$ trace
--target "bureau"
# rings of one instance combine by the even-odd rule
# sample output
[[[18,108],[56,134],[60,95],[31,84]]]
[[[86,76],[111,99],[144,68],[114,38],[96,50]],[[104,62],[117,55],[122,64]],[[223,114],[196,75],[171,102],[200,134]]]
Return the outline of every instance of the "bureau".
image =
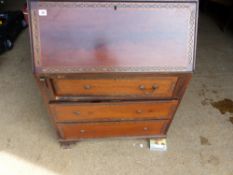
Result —
[[[198,10],[198,1],[175,0],[165,1],[161,0],[147,1],[92,1],[58,0],[29,0],[30,33],[33,63],[33,72],[49,112],[50,118],[58,134],[59,141],[64,144],[84,139],[118,137],[134,137],[147,138],[166,137],[166,134],[190,80],[195,67],[195,57]]]

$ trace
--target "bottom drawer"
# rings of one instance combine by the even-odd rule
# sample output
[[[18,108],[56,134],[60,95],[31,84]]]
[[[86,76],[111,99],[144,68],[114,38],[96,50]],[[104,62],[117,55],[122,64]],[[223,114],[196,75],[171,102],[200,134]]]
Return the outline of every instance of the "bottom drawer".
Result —
[[[64,124],[58,124],[57,126],[61,136],[63,140],[74,140],[90,138],[94,138],[115,137],[140,136],[155,136],[164,135],[168,126],[169,122],[169,120],[154,120],[152,121],[145,121],[123,122],[110,122],[96,123],[92,123]]]

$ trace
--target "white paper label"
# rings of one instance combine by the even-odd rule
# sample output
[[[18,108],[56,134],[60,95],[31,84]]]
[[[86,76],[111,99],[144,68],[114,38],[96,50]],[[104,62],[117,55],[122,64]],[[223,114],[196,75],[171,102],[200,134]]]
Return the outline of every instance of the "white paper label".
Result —
[[[167,151],[167,144],[166,139],[150,139],[150,150],[153,151]]]
[[[47,10],[45,9],[39,9],[39,16],[47,16]]]

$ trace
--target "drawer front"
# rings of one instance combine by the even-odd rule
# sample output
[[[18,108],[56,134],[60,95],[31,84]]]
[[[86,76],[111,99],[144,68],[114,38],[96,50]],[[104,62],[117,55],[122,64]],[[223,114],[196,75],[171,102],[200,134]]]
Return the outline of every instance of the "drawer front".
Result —
[[[69,122],[78,121],[76,122],[85,121],[113,121],[128,120],[161,119],[170,119],[172,116],[177,106],[178,101],[174,100],[172,101],[168,101],[164,102],[160,101],[156,102],[121,102],[99,103],[79,103],[71,104],[73,103],[63,104],[50,104],[50,108],[52,112],[55,117],[56,122]]]
[[[180,72],[193,70],[196,29],[196,18],[197,4],[194,0],[188,3],[180,2],[160,2],[156,1],[146,2],[118,2],[114,1],[104,2],[73,2],[57,2],[39,1],[31,0],[30,6],[32,35],[35,68],[37,72],[52,73],[99,72]],[[99,19],[98,21],[92,19]]]
[[[168,126],[169,121],[167,120],[161,120],[159,121],[154,121],[132,122],[111,122],[97,123],[75,124],[58,124],[57,126],[59,131],[62,138],[62,139],[73,140],[78,139],[95,138],[114,137],[141,136],[151,136],[164,135]]]
[[[169,77],[158,77],[126,78],[120,78],[98,79],[53,79],[52,82],[54,88],[54,92],[56,96],[79,96],[88,97],[103,96],[134,97],[154,97],[167,98],[172,97],[175,86],[178,78],[174,76]]]

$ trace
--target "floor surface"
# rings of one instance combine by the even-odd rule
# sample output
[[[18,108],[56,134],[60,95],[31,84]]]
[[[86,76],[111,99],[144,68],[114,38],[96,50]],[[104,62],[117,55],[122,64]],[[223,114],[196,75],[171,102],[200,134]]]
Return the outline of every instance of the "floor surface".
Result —
[[[229,33],[222,33],[211,19],[205,15],[201,15],[198,39],[197,62],[196,71],[173,122],[169,131],[167,140],[168,144],[168,151],[164,152],[153,152],[149,150],[147,141],[142,139],[129,139],[125,140],[113,139],[86,141],[81,142],[73,146],[72,149],[63,149],[58,143],[56,139],[56,135],[48,118],[48,116],[32,74],[31,68],[30,51],[28,39],[28,30],[24,31],[18,39],[13,50],[5,54],[0,56],[0,165],[0,175],[7,175],[107,175],[112,174],[116,175],[120,174],[133,175],[165,175],[163,174],[176,175],[233,175],[233,115],[232,111],[233,89],[233,35]],[[225,103],[221,104],[223,99]],[[139,146],[143,143],[143,147]]]

